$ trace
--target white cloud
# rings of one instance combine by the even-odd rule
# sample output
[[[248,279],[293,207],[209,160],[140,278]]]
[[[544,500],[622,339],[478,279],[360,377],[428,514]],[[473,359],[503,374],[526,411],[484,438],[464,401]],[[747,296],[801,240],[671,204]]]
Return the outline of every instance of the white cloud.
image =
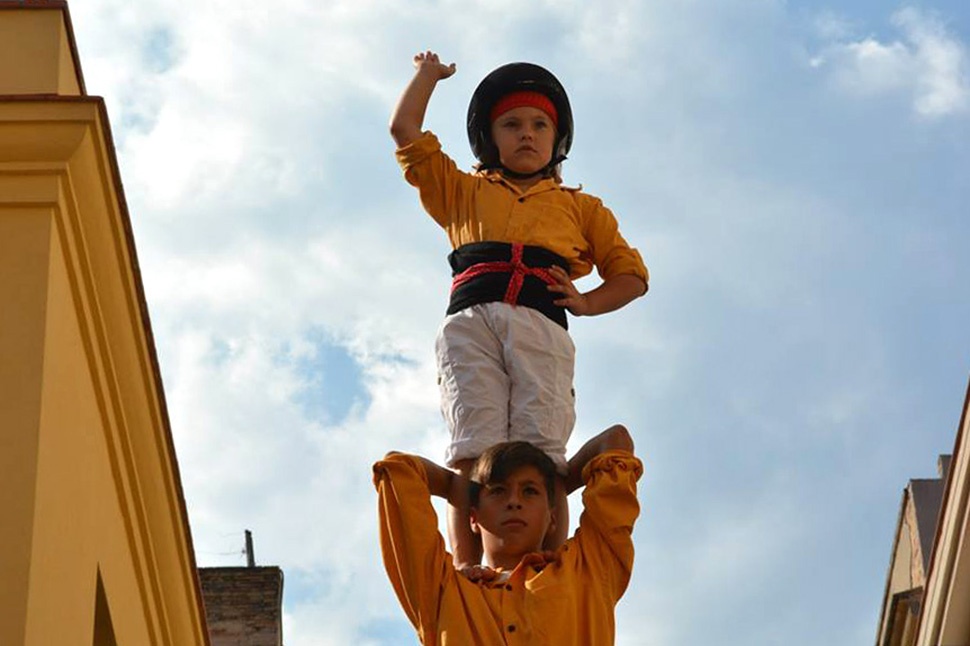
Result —
[[[887,41],[871,36],[857,40],[847,40],[846,25],[824,14],[820,19],[820,30],[823,36],[833,41],[809,61],[812,66],[826,68],[837,86],[845,92],[859,96],[871,96],[903,93],[910,98],[914,111],[922,117],[932,118],[964,113],[970,110],[970,61],[965,43],[948,31],[941,18],[910,6],[893,13],[892,23],[902,34],[901,39]]]
[[[842,40],[848,38],[851,34],[853,28],[851,22],[844,17],[830,10],[826,10],[815,16],[813,23],[814,29],[818,36],[826,40]]]
[[[915,107],[919,113],[928,116],[937,116],[966,111],[970,106],[970,62],[965,44],[948,33],[943,23],[938,19],[928,16],[913,8],[906,8],[893,15],[893,22],[902,29],[915,48],[915,56],[921,71],[917,79]]]
[[[862,94],[877,94],[892,90],[902,89],[912,82],[918,71],[912,52],[904,45],[898,41],[885,46],[871,37],[861,41],[844,45],[848,60],[845,62],[850,66],[839,71],[839,81],[845,90]]]

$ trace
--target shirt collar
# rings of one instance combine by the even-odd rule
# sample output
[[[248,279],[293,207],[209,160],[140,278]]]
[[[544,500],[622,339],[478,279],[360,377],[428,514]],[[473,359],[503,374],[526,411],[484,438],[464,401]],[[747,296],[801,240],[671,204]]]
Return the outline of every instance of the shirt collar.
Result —
[[[511,190],[524,195],[540,193],[553,190],[560,190],[570,192],[576,192],[582,190],[582,184],[575,187],[569,186],[555,182],[552,178],[545,178],[541,180],[529,189],[524,192],[506,178],[499,169],[488,169],[477,172],[480,176],[491,182],[503,184]]]

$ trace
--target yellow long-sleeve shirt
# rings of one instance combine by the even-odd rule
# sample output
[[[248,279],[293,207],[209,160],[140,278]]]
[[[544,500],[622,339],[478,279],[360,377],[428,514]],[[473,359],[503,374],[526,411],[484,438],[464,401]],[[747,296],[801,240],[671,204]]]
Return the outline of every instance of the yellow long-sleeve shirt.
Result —
[[[374,465],[374,482],[379,495],[380,537],[385,568],[401,604],[424,646],[481,646],[514,645],[599,646],[613,644],[615,632],[614,607],[626,589],[632,569],[634,554],[631,530],[639,512],[635,486],[643,470],[640,461],[629,452],[609,450],[590,461],[584,470],[583,510],[578,531],[561,548],[561,561],[538,570],[520,563],[502,583],[473,583],[455,570],[439,531],[424,468],[418,457],[396,454]]]
[[[395,152],[408,182],[418,188],[423,207],[446,231],[453,248],[469,243],[487,241],[519,243],[543,247],[560,255],[569,262],[571,277],[575,279],[590,273],[594,264],[603,280],[622,274],[633,274],[648,282],[648,271],[638,251],[630,246],[619,232],[616,218],[600,199],[573,188],[563,186],[550,179],[542,180],[524,192],[503,177],[500,172],[469,174],[458,169],[454,161],[444,153],[438,140],[431,132],[425,134]]]

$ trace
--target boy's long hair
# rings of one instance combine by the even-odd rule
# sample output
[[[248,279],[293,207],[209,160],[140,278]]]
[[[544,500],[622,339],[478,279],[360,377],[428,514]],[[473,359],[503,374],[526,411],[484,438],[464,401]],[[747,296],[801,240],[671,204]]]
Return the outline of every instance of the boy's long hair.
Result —
[[[514,471],[524,466],[534,466],[543,477],[550,506],[554,505],[555,497],[556,465],[549,456],[532,444],[524,441],[513,441],[493,445],[478,458],[474,466],[471,477],[471,506],[477,508],[479,504],[480,494],[482,487],[506,480]]]

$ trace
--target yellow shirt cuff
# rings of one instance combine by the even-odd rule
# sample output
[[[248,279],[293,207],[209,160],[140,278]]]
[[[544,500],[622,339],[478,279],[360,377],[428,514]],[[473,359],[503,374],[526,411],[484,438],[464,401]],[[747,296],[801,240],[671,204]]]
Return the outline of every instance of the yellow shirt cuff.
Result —
[[[407,145],[396,150],[395,153],[398,163],[405,172],[410,168],[431,156],[433,154],[441,150],[441,145],[437,137],[429,131],[425,131],[416,139]]]

